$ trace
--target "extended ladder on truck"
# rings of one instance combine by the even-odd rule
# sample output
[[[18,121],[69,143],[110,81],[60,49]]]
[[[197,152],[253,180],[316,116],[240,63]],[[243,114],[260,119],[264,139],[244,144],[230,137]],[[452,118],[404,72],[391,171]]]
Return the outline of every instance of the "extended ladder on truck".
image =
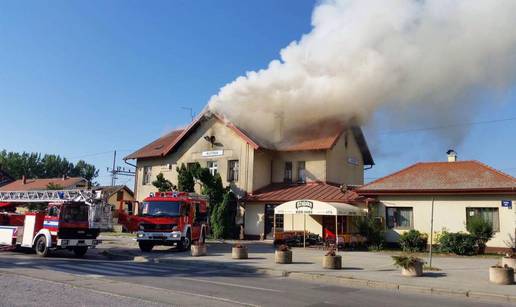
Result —
[[[0,212],[0,245],[14,247],[18,246],[34,249],[39,256],[47,256],[51,250],[65,249],[73,251],[76,256],[83,256],[89,248],[93,248],[102,241],[97,239],[101,230],[112,229],[112,206],[108,204],[101,190],[46,190],[24,191],[0,191],[0,202],[9,204],[40,203],[47,203],[47,209],[30,211],[23,213],[9,212]]]
[[[56,202],[77,201],[81,201],[88,202],[96,198],[100,198],[100,195],[96,195],[94,191],[88,190],[41,190],[39,191],[0,191],[0,202],[21,203],[46,202]]]

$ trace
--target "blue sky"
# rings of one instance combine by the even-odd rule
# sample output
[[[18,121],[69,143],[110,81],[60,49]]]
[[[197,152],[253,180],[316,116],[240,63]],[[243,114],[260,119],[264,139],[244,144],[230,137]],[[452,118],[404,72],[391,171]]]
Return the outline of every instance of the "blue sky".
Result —
[[[220,87],[248,71],[262,68],[278,56],[278,51],[310,30],[310,16],[315,2],[306,0],[276,1],[175,1],[104,1],[0,2],[0,149],[61,154],[73,161],[83,159],[96,165],[101,171],[98,181],[103,184],[111,182],[105,168],[111,165],[112,150],[117,149],[120,158],[170,130],[187,124],[190,119],[189,112],[181,107],[191,107],[197,113]],[[461,159],[476,159],[516,176],[516,120],[452,127],[447,130],[465,129],[465,139],[451,143],[442,138],[443,129],[397,133],[392,130],[427,128],[416,123],[405,127],[390,126],[384,111],[375,115],[375,122],[367,125],[365,131],[377,165],[365,173],[368,179],[379,177],[418,161],[444,160],[446,150],[453,146]],[[481,102],[475,110],[474,123],[516,117],[516,86],[504,92],[482,93],[474,99]],[[119,182],[132,186],[130,179],[120,178]],[[457,123],[473,121],[456,118]]]

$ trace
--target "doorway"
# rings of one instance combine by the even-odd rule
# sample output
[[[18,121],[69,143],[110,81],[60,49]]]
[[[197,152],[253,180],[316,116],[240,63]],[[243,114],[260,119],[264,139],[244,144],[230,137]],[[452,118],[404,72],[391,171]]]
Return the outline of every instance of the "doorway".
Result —
[[[274,208],[279,205],[275,204],[266,204],[265,206],[264,223],[264,231],[265,239],[273,239],[274,237],[273,231],[274,223]],[[276,230],[283,230],[283,215],[281,214],[277,214],[276,217]]]

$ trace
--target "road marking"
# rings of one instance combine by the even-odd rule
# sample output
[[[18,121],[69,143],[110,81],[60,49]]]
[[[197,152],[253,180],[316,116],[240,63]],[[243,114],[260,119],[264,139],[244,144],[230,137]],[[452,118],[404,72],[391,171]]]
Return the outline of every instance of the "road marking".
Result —
[[[274,289],[264,288],[251,286],[247,286],[243,285],[230,283],[217,281],[211,281],[202,279],[183,277],[176,277],[178,278],[191,281],[201,282],[219,285],[236,287],[241,288],[256,290],[272,292],[282,293],[285,292],[280,290]]]
[[[141,287],[151,289],[163,291],[161,290],[165,290],[169,292],[174,292],[180,294],[188,295],[203,298],[211,299],[229,303],[246,306],[259,307],[260,305],[242,302],[226,298],[213,296],[209,295],[204,295],[196,293],[179,290],[173,289],[162,288],[145,285],[140,285]]]
[[[107,275],[126,276],[127,274],[119,272],[109,271],[107,271],[101,267],[97,268],[80,267],[73,265],[58,265],[51,267],[48,268],[53,269],[64,269],[65,271],[66,272],[74,274],[81,273],[81,275],[84,275],[84,272],[80,272],[82,271],[91,272],[102,275],[106,276]]]

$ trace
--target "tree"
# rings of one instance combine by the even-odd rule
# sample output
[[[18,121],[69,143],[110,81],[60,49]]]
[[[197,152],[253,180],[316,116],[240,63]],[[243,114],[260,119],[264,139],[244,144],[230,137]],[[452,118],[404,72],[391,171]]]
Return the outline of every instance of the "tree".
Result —
[[[26,153],[8,152],[4,150],[0,152],[0,165],[2,169],[15,179],[21,179],[23,175],[29,178],[56,178],[65,176],[82,177],[91,182],[92,180],[98,176],[98,171],[94,165],[89,164],[82,160],[78,161],[75,165],[59,155],[46,154],[42,157],[40,153]]]
[[[227,191],[224,195],[222,203],[215,207],[210,219],[212,231],[214,238],[234,238],[236,233],[236,229],[235,220],[237,209],[237,201],[236,197],[233,192]]]
[[[192,171],[187,168],[183,162],[181,166],[176,168],[178,175],[178,190],[184,192],[194,192],[195,190],[195,180]]]
[[[159,173],[156,178],[156,180],[152,182],[152,185],[156,187],[157,188],[159,192],[165,192],[172,191],[177,188],[172,184],[172,182],[165,178],[163,174],[164,173]]]

